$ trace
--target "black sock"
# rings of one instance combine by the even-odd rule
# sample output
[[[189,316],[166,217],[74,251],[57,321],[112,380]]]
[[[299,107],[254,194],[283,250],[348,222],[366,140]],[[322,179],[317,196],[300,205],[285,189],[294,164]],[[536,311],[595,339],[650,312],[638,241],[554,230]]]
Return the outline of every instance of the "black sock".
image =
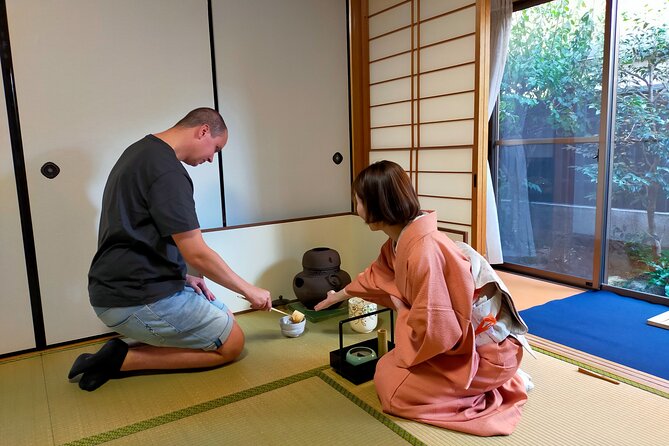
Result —
[[[86,353],[79,356],[75,361],[68,375],[68,378],[71,382],[75,378],[81,374],[81,372],[76,372],[82,367],[87,364],[87,360],[95,354]]]
[[[82,390],[90,391],[94,391],[105,383],[110,379],[118,374],[118,372],[114,372],[103,370],[98,371],[92,371],[84,372],[78,384]]]
[[[98,372],[103,371],[109,374],[118,372],[124,360],[128,350],[128,345],[119,339],[115,338],[108,341],[97,353],[93,354],[86,353],[79,356],[75,361],[68,375],[69,380],[82,373],[91,372]]]

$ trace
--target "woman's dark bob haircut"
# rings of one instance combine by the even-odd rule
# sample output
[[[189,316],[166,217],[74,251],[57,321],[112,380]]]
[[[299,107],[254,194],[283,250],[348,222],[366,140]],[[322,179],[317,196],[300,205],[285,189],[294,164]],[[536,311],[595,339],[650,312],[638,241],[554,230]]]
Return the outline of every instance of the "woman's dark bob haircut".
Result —
[[[360,199],[366,210],[366,223],[384,223],[388,225],[407,224],[420,214],[420,204],[416,193],[407,174],[402,167],[392,161],[379,161],[370,165],[359,173],[352,185],[354,194]]]

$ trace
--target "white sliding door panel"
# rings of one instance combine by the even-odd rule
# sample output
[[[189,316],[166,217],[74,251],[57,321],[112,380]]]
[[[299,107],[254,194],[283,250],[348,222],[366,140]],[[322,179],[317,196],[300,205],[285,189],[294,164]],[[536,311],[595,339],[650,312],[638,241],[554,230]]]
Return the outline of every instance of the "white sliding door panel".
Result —
[[[195,207],[201,229],[219,228],[223,226],[221,194],[221,188],[217,154],[212,163],[204,163],[194,167],[184,164],[193,182]],[[212,103],[203,105],[213,108]]]
[[[167,129],[192,108],[213,105],[206,0],[74,0],[60,1],[8,0],[7,7],[33,221],[47,342],[53,344],[111,331],[98,320],[89,305],[87,289],[87,272],[96,248],[101,198],[107,176],[118,157],[127,146],[146,135]],[[47,160],[56,163],[62,171],[55,179],[48,179],[40,174],[40,168]],[[205,206],[217,206],[221,198],[215,193]],[[196,188],[200,193],[199,181],[195,175]]]
[[[223,152],[226,212],[228,225],[244,224],[345,212],[350,211],[350,153],[349,130],[346,2],[342,0],[214,0],[212,4],[219,107],[229,127],[229,141]],[[336,152],[343,154],[343,162],[337,166],[331,159]]]
[[[33,325],[22,238],[15,178],[5,102],[4,88],[2,88],[0,98],[0,207],[2,211],[0,215],[0,280],[4,287],[0,295],[0,354],[4,354],[36,347],[33,329]]]

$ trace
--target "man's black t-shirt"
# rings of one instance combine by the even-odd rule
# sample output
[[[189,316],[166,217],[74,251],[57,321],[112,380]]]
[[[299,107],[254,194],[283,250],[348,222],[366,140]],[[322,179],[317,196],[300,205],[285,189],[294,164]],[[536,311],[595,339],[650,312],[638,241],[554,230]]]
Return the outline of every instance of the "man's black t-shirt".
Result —
[[[170,235],[199,228],[193,198],[193,186],[190,177],[170,146],[152,134],[146,137],[127,148],[111,171],[104,190],[98,240],[98,250],[93,259],[89,273],[89,291],[90,301],[93,306],[110,307],[135,306],[157,301],[182,289],[185,284],[186,265]]]

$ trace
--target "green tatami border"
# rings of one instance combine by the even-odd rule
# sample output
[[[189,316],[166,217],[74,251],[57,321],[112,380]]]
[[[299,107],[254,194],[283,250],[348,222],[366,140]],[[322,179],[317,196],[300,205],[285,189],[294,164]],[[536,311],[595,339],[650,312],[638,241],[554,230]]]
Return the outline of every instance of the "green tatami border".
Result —
[[[199,414],[233,403],[284,387],[312,377],[317,377],[361,408],[378,421],[412,445],[426,446],[425,444],[398,425],[385,415],[365,403],[321,371],[330,368],[329,364],[280,379],[202,403],[180,409],[161,415],[67,443],[62,446],[88,446],[101,444]]]
[[[181,409],[176,410],[165,414],[98,434],[63,444],[65,446],[82,446],[97,445],[176,421],[214,409],[252,397],[316,376],[322,370],[330,366],[322,366],[251,388]]]
[[[414,445],[427,445],[425,443],[399,425],[390,417],[368,404],[323,371],[330,369],[330,365],[323,365],[315,368],[253,387],[227,395],[140,421],[66,443],[65,446],[80,446],[97,445],[128,436],[192,416],[196,415],[256,396],[314,377],[318,378],[359,407],[408,443]],[[648,392],[661,397],[669,399],[669,393],[618,375],[561,354],[555,353],[547,349],[533,346],[533,350],[545,355],[559,360],[594,372]]]
[[[402,438],[412,445],[419,446],[427,446],[427,444],[423,442],[404,429],[384,414],[375,409],[346,389],[330,377],[321,371],[316,375],[333,388],[351,401]]]

